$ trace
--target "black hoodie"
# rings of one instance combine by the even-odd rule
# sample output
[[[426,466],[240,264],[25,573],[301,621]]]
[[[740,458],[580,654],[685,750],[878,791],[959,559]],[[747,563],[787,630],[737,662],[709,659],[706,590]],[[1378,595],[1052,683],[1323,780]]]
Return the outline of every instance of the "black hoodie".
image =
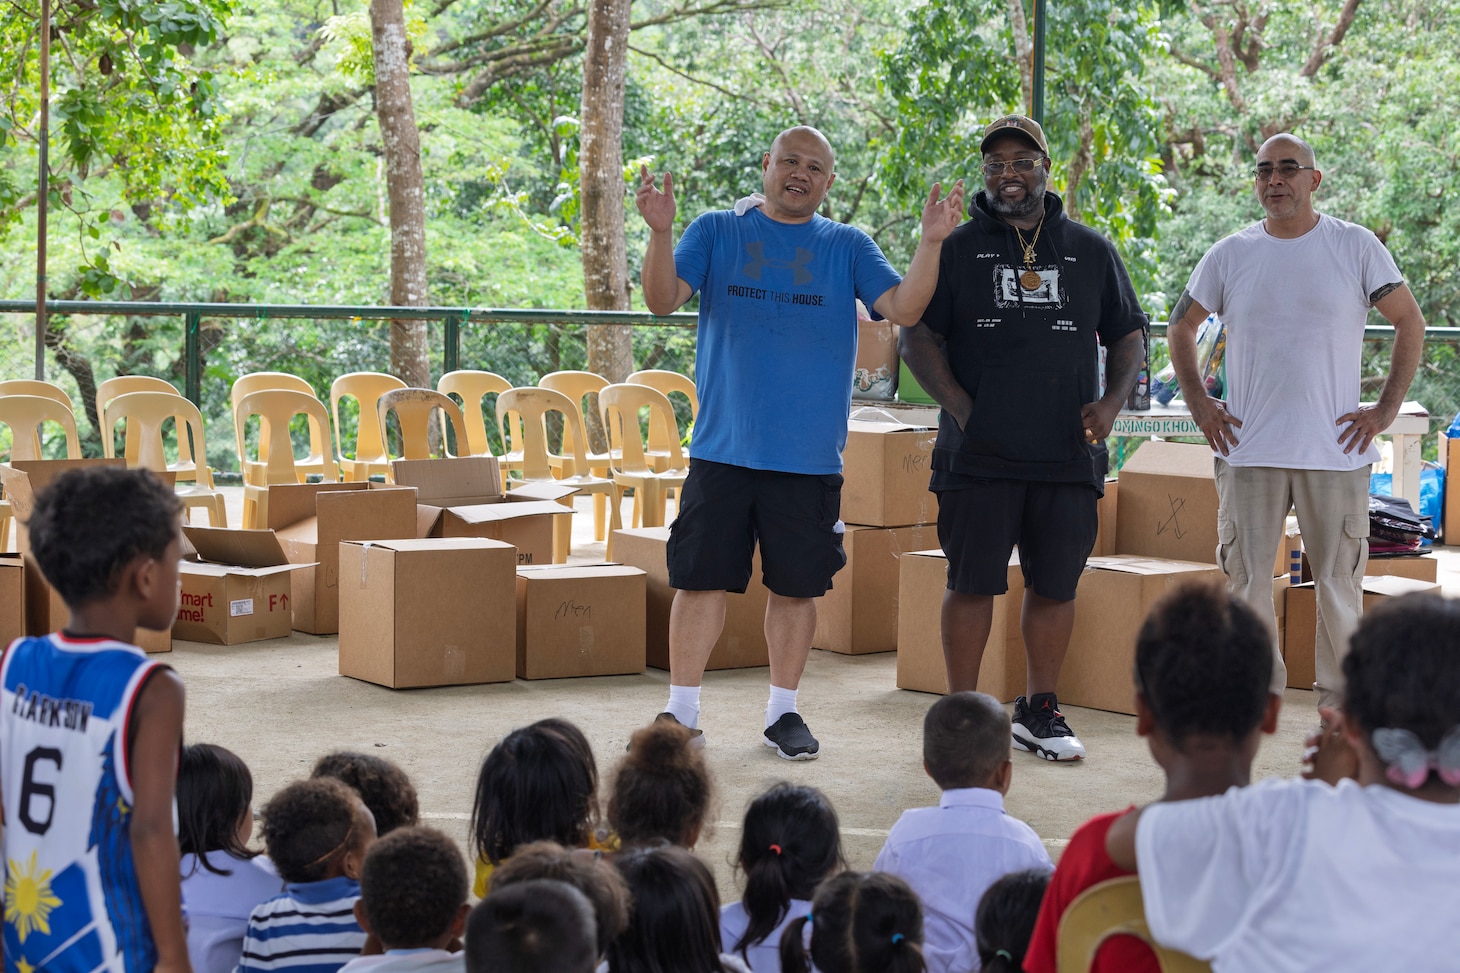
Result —
[[[946,340],[946,352],[954,376],[974,401],[966,432],[943,411],[933,457],[932,490],[958,488],[974,477],[1102,484],[1107,466],[1104,446],[1085,443],[1081,406],[1099,398],[1098,343],[1108,345],[1146,324],[1122,260],[1108,239],[1065,216],[1059,196],[1045,192],[1045,219],[1036,240],[1034,269],[1043,279],[1033,291],[1021,286],[1020,277],[1026,270],[1016,229],[989,211],[987,193],[978,191],[970,206],[970,219],[954,230],[942,247],[937,288],[922,321]],[[1024,230],[1023,239],[1031,242],[1034,233]]]

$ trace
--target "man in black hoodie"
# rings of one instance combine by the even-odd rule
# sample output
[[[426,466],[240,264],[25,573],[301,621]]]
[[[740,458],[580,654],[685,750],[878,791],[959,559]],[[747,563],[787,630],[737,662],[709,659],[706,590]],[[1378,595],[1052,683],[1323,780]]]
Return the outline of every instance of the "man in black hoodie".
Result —
[[[937,288],[920,324],[901,333],[900,353],[919,382],[942,406],[930,488],[939,496],[939,537],[950,564],[942,614],[942,638],[950,692],[975,689],[996,595],[1006,592],[1008,556],[1017,544],[1025,583],[1021,629],[1028,657],[1027,694],[1015,700],[1013,745],[1051,760],[1081,759],[1086,751],[1059,712],[1055,689],[1073,626],[1076,585],[1097,533],[1096,506],[1108,467],[1104,442],[1143,360],[1145,319],[1120,257],[1104,236],[1065,217],[1060,198],[1046,189],[1051,162],[1042,126],[1027,117],[1012,114],[989,124],[982,141],[984,188],[970,204],[970,219],[955,229],[943,246]],[[1105,392],[1100,395],[1097,342],[1106,347]]]

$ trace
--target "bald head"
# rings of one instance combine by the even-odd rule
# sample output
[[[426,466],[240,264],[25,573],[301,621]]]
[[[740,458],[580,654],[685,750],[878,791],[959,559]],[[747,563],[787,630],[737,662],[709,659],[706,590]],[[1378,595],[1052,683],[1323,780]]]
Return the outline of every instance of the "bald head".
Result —
[[[1301,165],[1316,167],[1316,157],[1313,147],[1303,139],[1290,133],[1279,133],[1272,136],[1263,143],[1258,152],[1258,161],[1277,161],[1283,159],[1289,159]]]
[[[819,130],[810,126],[794,126],[779,133],[773,142],[770,151],[773,157],[788,138],[793,142],[800,143],[803,138],[815,140],[819,145],[827,163],[828,171],[834,171],[834,152],[829,142]]]
[[[797,126],[781,132],[764,155],[762,165],[762,192],[765,198],[762,208],[763,215],[780,222],[794,223],[807,222],[813,218],[835,180],[833,151],[827,139],[816,129],[808,126]]]

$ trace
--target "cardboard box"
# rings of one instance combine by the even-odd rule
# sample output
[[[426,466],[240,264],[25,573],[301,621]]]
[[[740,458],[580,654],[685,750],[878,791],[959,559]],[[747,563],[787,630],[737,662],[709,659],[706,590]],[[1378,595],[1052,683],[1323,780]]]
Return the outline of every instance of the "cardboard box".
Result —
[[[887,320],[875,321],[865,318],[858,318],[858,338],[853,375],[852,396],[854,400],[871,400],[892,401],[895,395],[899,361],[898,352],[898,334],[900,327]]]
[[[936,525],[924,525],[895,528],[882,528],[848,525],[843,537],[847,564],[835,577],[833,588],[817,602],[817,627],[813,643],[814,647],[846,654],[861,654],[896,650],[898,646],[899,588],[899,559],[905,552],[925,550],[938,544]]]
[[[1316,678],[1316,633],[1317,613],[1316,590],[1313,581],[1290,587],[1287,592],[1284,658],[1287,668],[1289,688],[1313,690]],[[1380,599],[1418,592],[1441,591],[1441,586],[1432,582],[1397,576],[1367,576],[1362,579],[1363,609],[1366,613],[1378,604]]]
[[[510,545],[482,538],[415,538],[372,541],[349,541],[339,544],[339,674],[394,688],[471,684],[512,680],[515,676],[514,587],[516,553]]]
[[[516,676],[527,679],[642,673],[646,666],[646,573],[639,568],[618,564],[519,566],[516,579]]]
[[[621,529],[614,534],[615,557],[623,563],[643,570],[646,575],[646,662],[649,667],[669,669],[669,618],[675,590],[669,586],[666,553],[669,527]],[[712,651],[706,668],[713,670],[765,666],[769,664],[767,647],[764,635],[764,618],[769,593],[762,583],[758,549],[753,558],[751,578],[745,593],[727,593],[725,625]]]
[[[0,554],[0,649],[15,639],[25,635],[25,563],[18,554]]]
[[[1136,633],[1155,601],[1178,585],[1193,580],[1222,580],[1221,571],[1213,564],[1123,554],[1090,559],[1080,579],[1076,597],[1074,629],[1057,688],[1060,703],[1134,715],[1134,661]],[[1125,522],[1126,485],[1121,486],[1121,524]]]
[[[1365,568],[1365,574],[1372,577],[1387,576],[1404,577],[1427,582],[1438,582],[1439,560],[1433,553],[1419,556],[1389,557],[1370,557]],[[1307,575],[1307,564],[1304,560],[1305,580],[1312,580]]]
[[[947,581],[947,559],[940,549],[906,554],[899,559],[899,590],[898,647],[896,685],[901,689],[947,694],[948,685],[941,640],[941,608]],[[1026,690],[1026,660],[1020,627],[1024,582],[1016,554],[1011,558],[1008,575],[1009,592],[995,597],[993,622],[980,664],[978,690],[1007,703]]]
[[[25,635],[43,635],[66,628],[70,619],[69,610],[62,599],[45,578],[31,555],[26,524],[33,508],[35,495],[63,473],[73,469],[91,467],[126,467],[123,459],[66,460],[16,461],[8,467],[0,467],[0,482],[12,504],[18,551],[24,563]],[[133,643],[149,653],[168,652],[172,649],[171,630],[156,631],[138,628],[134,633]],[[171,487],[175,475],[168,473],[159,475]]]
[[[415,538],[417,525],[415,490],[363,482],[343,483],[291,484],[270,486],[268,521],[291,564],[315,563],[314,570],[296,573],[291,579],[293,628],[313,634],[332,634],[339,631],[339,549],[341,541]]]
[[[1287,574],[1273,578],[1272,593],[1274,608],[1274,617],[1276,629],[1276,650],[1281,658],[1284,650],[1286,631],[1286,610],[1287,592],[1291,584],[1291,577]]]
[[[315,563],[291,564],[273,531],[186,526],[183,531],[194,553],[181,564],[181,599],[172,635],[181,639],[227,645],[287,636],[292,631],[291,572],[315,568]]]
[[[844,478],[841,505],[841,519],[849,524],[887,527],[935,523],[937,518],[937,497],[929,491],[933,442],[936,437],[936,429],[894,421],[880,422],[849,420],[847,442],[843,452]]]
[[[1447,544],[1453,544],[1460,540],[1460,484],[1455,484],[1454,478],[1460,477],[1460,439],[1451,439],[1444,433],[1440,433],[1438,454],[1440,465],[1446,469],[1445,486],[1441,517],[1442,541]]]
[[[1104,481],[1104,495],[1097,501],[1098,532],[1096,541],[1091,556],[1106,556],[1116,553],[1116,541],[1118,518],[1117,508],[1119,491],[1119,479],[1111,477]]]
[[[1115,550],[1120,554],[1211,564],[1216,560],[1218,499],[1215,485],[1213,453],[1208,446],[1154,440],[1143,443],[1120,470]]]
[[[418,514],[417,537],[479,537],[506,542],[517,548],[519,564],[551,564],[554,560],[554,531],[571,531],[572,508],[556,501],[577,493],[576,487],[528,483],[503,496],[497,459],[487,456],[392,462],[392,469],[397,485],[414,487],[417,491]]]

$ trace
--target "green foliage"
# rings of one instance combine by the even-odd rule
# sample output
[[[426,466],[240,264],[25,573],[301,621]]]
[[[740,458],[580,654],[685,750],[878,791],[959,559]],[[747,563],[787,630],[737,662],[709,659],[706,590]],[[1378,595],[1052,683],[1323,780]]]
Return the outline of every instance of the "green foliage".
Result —
[[[374,82],[374,54],[371,22],[367,3],[365,7],[330,17],[317,32],[324,42],[336,52],[336,68],[347,79],[363,86],[372,86]],[[414,10],[414,3],[404,0],[406,37],[410,47],[412,67],[428,31],[428,25],[424,17]]]

